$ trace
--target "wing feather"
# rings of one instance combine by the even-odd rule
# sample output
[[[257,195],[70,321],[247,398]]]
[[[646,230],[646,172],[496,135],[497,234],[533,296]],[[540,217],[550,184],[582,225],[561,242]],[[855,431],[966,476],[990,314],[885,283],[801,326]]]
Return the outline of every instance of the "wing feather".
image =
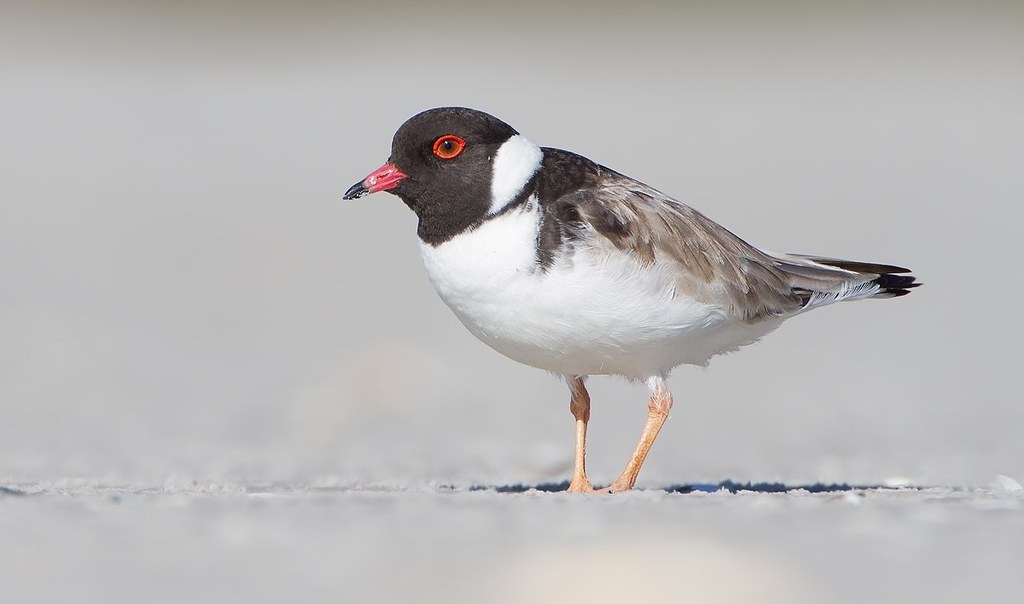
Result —
[[[692,208],[641,183],[616,173],[604,173],[594,186],[571,192],[558,201],[573,204],[582,220],[617,249],[631,254],[644,266],[657,261],[667,263],[679,291],[704,303],[720,305],[750,321],[797,311],[804,304],[801,296],[792,290],[785,273],[775,266],[772,258]]]
[[[558,253],[572,250],[575,240],[595,233],[599,245],[632,255],[640,267],[650,267],[656,262],[666,268],[674,282],[676,295],[685,295],[704,303],[721,306],[726,312],[750,322],[790,314],[837,301],[875,297],[903,296],[919,284],[902,267],[794,254],[774,254],[760,250],[687,205],[644,184],[570,152],[545,148],[545,164],[556,177],[539,180],[538,195],[547,216],[538,241],[540,267],[550,266]]]

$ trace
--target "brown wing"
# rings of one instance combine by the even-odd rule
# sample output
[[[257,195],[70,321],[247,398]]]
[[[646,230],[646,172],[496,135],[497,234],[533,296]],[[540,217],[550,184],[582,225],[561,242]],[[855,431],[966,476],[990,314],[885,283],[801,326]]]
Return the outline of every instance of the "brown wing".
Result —
[[[642,264],[669,262],[677,283],[677,290],[702,302],[722,305],[749,321],[796,312],[807,300],[792,288],[787,273],[775,266],[774,259],[690,207],[632,179],[607,170],[590,186],[573,192],[558,201],[573,204],[582,219],[616,248],[631,254]]]
[[[545,213],[538,239],[538,261],[542,269],[552,266],[557,256],[571,249],[573,240],[592,232],[599,235],[599,244],[631,254],[641,266],[658,262],[670,269],[678,291],[705,303],[721,305],[735,315],[750,321],[787,314],[841,300],[905,295],[920,283],[902,267],[792,254],[770,254],[756,248],[692,208],[648,186],[573,153],[545,147],[544,176],[539,178],[536,191]]]

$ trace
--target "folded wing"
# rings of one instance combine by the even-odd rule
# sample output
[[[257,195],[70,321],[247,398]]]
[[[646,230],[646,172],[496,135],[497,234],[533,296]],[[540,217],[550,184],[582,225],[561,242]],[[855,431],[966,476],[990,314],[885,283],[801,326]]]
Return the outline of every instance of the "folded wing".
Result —
[[[593,185],[572,192],[556,200],[559,215],[575,217],[582,228],[592,229],[618,250],[631,253],[640,265],[666,262],[677,284],[677,291],[705,303],[720,305],[747,321],[793,314],[837,301],[902,296],[920,284],[901,267],[794,254],[773,254],[758,249],[690,207],[630,178],[603,168]]]

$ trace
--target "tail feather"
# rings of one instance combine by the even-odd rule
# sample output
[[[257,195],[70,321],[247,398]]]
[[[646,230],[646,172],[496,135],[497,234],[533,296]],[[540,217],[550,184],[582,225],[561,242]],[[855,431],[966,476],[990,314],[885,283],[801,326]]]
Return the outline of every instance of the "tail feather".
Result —
[[[886,297],[896,297],[905,295],[910,293],[910,289],[920,286],[921,282],[916,282],[916,278],[911,275],[898,275],[886,273],[878,276],[873,282],[879,285]]]
[[[794,292],[801,297],[805,309],[840,301],[871,298],[888,298],[906,295],[911,289],[921,285],[914,276],[906,274],[911,270],[897,266],[853,261],[796,254],[773,254],[774,264],[790,278],[790,284]]]
[[[819,265],[823,265],[848,271],[857,273],[890,274],[900,274],[912,272],[911,270],[899,266],[855,261],[851,261],[826,257],[797,254],[786,254],[783,258],[801,259]]]

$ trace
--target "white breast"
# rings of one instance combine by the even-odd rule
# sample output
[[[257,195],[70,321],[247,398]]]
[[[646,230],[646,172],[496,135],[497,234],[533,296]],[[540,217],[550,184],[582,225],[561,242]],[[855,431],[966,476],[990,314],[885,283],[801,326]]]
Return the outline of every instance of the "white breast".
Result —
[[[436,247],[421,242],[421,254],[429,278],[445,303],[475,336],[502,354],[525,364],[565,375],[615,374],[638,379],[661,374],[680,364],[704,365],[712,356],[755,341],[781,323],[781,319],[749,324],[727,315],[723,309],[699,302],[676,291],[676,283],[663,265],[641,266],[634,258],[609,246],[576,244],[575,252],[544,271],[539,267],[535,252],[540,220],[534,199],[523,208],[505,213]]]

